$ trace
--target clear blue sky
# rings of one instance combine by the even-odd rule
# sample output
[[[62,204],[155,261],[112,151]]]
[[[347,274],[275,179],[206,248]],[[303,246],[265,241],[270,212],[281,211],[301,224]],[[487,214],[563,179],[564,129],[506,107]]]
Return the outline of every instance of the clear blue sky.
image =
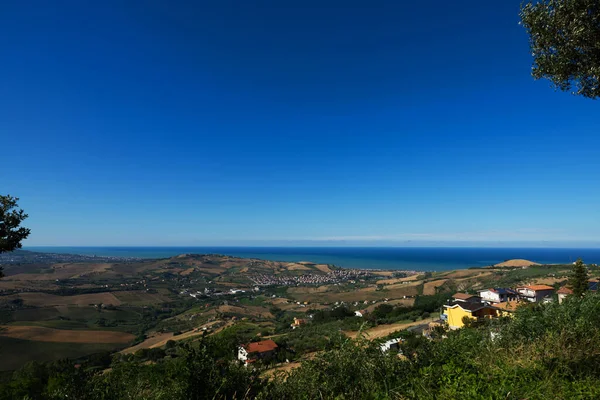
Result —
[[[383,244],[417,241],[600,241],[600,103],[553,90],[547,81],[533,81],[527,34],[518,24],[518,1],[483,2],[355,1],[252,1],[177,2],[121,1],[5,2],[0,13],[2,45],[0,100],[1,192],[19,196],[33,233],[25,245],[193,245],[338,243]]]

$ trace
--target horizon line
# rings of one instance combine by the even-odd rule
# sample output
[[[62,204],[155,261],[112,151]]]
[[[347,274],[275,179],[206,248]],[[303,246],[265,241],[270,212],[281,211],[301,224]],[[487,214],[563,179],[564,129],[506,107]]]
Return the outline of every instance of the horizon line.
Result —
[[[591,249],[600,248],[600,242],[587,242],[581,243],[556,241],[558,242],[509,242],[505,243],[491,242],[486,242],[470,243],[464,242],[442,243],[428,243],[392,244],[381,244],[371,245],[362,243],[360,244],[332,244],[319,244],[321,245],[309,244],[217,244],[169,245],[165,244],[157,245],[141,245],[137,244],[127,245],[59,245],[33,245],[23,246],[21,250],[40,248],[153,248],[264,248],[529,248],[566,248]]]

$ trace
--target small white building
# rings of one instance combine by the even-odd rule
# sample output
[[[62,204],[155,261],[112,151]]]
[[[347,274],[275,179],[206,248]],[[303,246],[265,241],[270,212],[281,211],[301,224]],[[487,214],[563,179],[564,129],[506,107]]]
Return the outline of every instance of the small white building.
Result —
[[[566,299],[566,297],[572,294],[572,290],[570,288],[566,287],[562,287],[557,291],[558,297],[558,302],[561,303]]]
[[[366,310],[358,310],[356,311],[355,312],[355,316],[362,317],[364,317],[367,313],[368,315],[368,311]]]
[[[397,339],[391,339],[385,342],[380,345],[380,348],[382,352],[386,352],[392,350],[400,350],[400,344],[403,340],[399,338],[395,338]]]
[[[239,346],[238,349],[238,360],[244,362],[244,363],[247,361],[248,357],[248,352],[244,346]]]

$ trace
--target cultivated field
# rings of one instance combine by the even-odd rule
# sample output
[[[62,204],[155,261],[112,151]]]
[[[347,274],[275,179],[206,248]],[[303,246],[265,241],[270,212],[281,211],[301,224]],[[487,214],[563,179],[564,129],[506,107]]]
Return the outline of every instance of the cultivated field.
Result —
[[[406,298],[408,299],[403,299],[391,300],[387,301],[386,304],[394,306],[410,307],[414,306],[415,298]],[[365,308],[367,311],[371,312],[378,306],[382,304],[381,302],[377,302],[379,303],[369,305],[369,306]]]
[[[442,280],[437,280],[424,283],[423,291],[423,295],[432,295],[436,294],[436,288],[440,287],[449,280],[447,279],[440,279]]]
[[[354,290],[318,292],[314,293],[290,293],[290,297],[297,301],[313,303],[333,303],[343,301],[348,303],[370,301],[380,301],[386,299],[401,299],[405,297],[416,296],[419,292],[420,282],[411,283],[409,284],[399,284],[384,286],[383,290],[377,290],[376,287],[367,287]]]
[[[128,333],[112,331],[72,330],[55,329],[37,326],[0,326],[0,336],[4,336],[16,339],[44,342],[77,343],[127,343],[135,339],[134,335]]]
[[[190,268],[186,269],[180,272],[180,275],[185,276],[189,275],[195,271],[195,268]]]
[[[139,350],[142,349],[156,347],[153,346],[164,342],[164,344],[173,337],[173,333],[155,333],[151,336],[142,342],[134,346],[132,346],[121,351],[121,353],[125,354],[129,354],[134,353]]]
[[[331,270],[329,266],[325,264],[317,264],[319,265],[315,265],[315,269],[316,268],[321,271],[325,273],[327,273],[331,272]]]
[[[103,304],[120,305],[121,301],[111,292],[97,293],[68,296],[62,296],[37,292],[27,292],[0,298],[2,300],[13,300],[18,298],[22,299],[25,305],[37,307],[66,306],[87,306],[93,304]]]
[[[21,273],[10,275],[5,279],[12,281],[54,281],[57,279],[74,279],[92,275],[105,273],[112,268],[113,264],[103,263],[96,264],[92,263],[57,263],[40,273]]]
[[[73,343],[51,342],[42,342],[18,339],[5,336],[0,336],[0,371],[15,370],[30,361],[40,362],[57,360],[67,358],[75,359],[76,358],[100,352],[113,351],[118,349],[119,345],[112,343]]]
[[[136,305],[146,305],[167,302],[171,300],[166,296],[160,293],[149,293],[145,291],[139,291],[124,291],[114,292],[114,294],[119,301],[123,304]]]
[[[289,271],[298,271],[296,270],[305,271],[309,271],[312,269],[302,264],[296,263],[290,263],[286,266]]]
[[[408,281],[414,281],[418,280],[418,275],[412,275],[407,277],[401,278],[383,279],[376,282],[378,284],[388,285],[400,283]]]
[[[196,328],[191,331],[185,332],[179,335],[172,335],[171,337],[162,339],[162,340],[155,343],[150,344],[148,348],[156,348],[164,346],[170,340],[178,341],[188,339],[194,337],[203,335],[205,331],[203,328],[209,329],[219,324],[224,324],[211,333],[212,334],[219,332],[223,329],[232,325],[231,322],[226,324],[222,321],[218,320],[219,321],[213,321]]]
[[[264,318],[274,318],[269,309],[264,307],[254,306],[238,306],[224,305],[218,307],[217,311],[222,313],[226,313],[241,314],[255,317]]]
[[[331,286],[323,285],[325,286],[313,287],[292,287],[287,290],[287,293],[294,294],[302,294],[319,293],[323,293],[331,290],[332,288]]]
[[[427,322],[421,320],[420,321],[399,323],[386,325],[382,325],[362,331],[362,333],[366,339],[372,340],[384,337],[388,335],[397,331],[403,330],[412,326],[421,325]],[[356,338],[360,332],[356,331],[350,331],[348,332],[344,332],[346,335],[352,338]]]

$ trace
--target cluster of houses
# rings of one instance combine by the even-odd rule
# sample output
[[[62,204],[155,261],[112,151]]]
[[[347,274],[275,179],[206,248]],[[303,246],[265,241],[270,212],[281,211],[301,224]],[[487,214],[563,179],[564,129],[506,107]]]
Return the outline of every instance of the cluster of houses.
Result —
[[[441,319],[445,321],[450,329],[458,329],[463,327],[466,321],[465,317],[474,321],[478,321],[488,318],[494,318],[512,315],[520,302],[530,302],[537,303],[554,301],[555,290],[554,287],[546,285],[530,285],[514,288],[494,288],[479,290],[477,295],[464,293],[457,293],[452,296],[452,300],[444,306],[444,310]],[[568,288],[564,287],[555,292],[560,303],[573,292]],[[599,286],[599,282],[595,281],[589,281],[589,290],[593,292],[598,291]]]
[[[445,305],[440,321],[421,325],[423,335],[428,336],[429,332],[441,323],[445,322],[450,329],[458,329],[463,327],[467,320],[478,321],[488,318],[495,318],[512,315],[520,303],[541,303],[554,301],[556,295],[560,303],[573,292],[565,286],[556,292],[554,287],[540,284],[512,288],[492,288],[480,290],[476,294],[458,293],[454,294],[451,301]],[[268,339],[239,346],[238,351],[238,360],[247,365],[260,360],[272,359],[276,354],[279,346],[272,340]],[[398,350],[403,339],[391,339],[380,344],[381,350],[385,352],[392,350]],[[307,323],[306,319],[295,318],[291,326],[294,330]],[[600,288],[600,281],[589,281],[589,292],[597,292]],[[358,310],[354,314],[361,317],[367,314],[367,310]]]
[[[285,275],[263,274],[257,274],[249,277],[256,285],[267,286],[271,285],[284,286],[311,285],[333,284],[351,281],[354,284],[356,280],[369,278],[373,276],[370,271],[354,269],[336,269],[325,274],[307,273],[299,275]]]

